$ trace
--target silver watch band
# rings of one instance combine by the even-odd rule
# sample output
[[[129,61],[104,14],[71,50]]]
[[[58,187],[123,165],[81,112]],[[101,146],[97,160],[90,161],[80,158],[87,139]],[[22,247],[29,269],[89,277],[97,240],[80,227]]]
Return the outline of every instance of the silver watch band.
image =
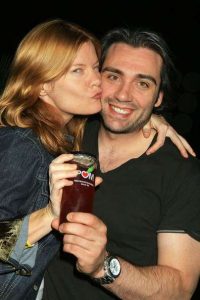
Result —
[[[116,278],[120,275],[121,269],[120,263],[117,257],[109,254],[104,260],[104,276],[99,278],[93,277],[91,277],[92,280],[97,283],[101,285],[113,283]],[[113,261],[117,262],[117,269],[115,273],[115,275],[111,270],[110,263],[111,265]]]

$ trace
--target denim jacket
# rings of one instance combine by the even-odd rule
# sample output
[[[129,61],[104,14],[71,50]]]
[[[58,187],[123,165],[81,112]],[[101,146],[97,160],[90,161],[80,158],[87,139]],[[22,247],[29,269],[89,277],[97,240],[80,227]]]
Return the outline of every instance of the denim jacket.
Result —
[[[22,253],[18,253],[17,258],[13,259],[12,254],[17,242],[25,220],[29,214],[37,210],[46,206],[49,200],[48,173],[49,164],[54,157],[44,148],[37,137],[31,129],[26,129],[15,127],[4,127],[0,129],[0,300],[6,300],[11,299],[16,300],[35,299],[41,281],[43,277],[45,268],[56,252],[59,247],[59,241],[54,232],[50,233],[38,242],[34,267],[24,263],[22,258],[24,248],[22,247]]]

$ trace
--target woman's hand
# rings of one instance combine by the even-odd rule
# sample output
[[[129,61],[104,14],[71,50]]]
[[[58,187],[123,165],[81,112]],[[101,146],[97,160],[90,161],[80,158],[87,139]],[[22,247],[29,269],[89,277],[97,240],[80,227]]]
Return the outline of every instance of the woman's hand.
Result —
[[[174,128],[167,122],[163,116],[159,115],[152,114],[150,121],[143,127],[143,133],[144,137],[149,137],[150,133],[151,133],[151,129],[155,129],[156,130],[158,134],[156,143],[149,148],[146,153],[147,155],[151,154],[155,152],[161,147],[162,147],[165,141],[166,136],[169,137],[179,150],[182,156],[186,158],[188,157],[188,153],[192,155],[192,156],[196,156],[196,155],[192,148],[186,140],[182,136],[178,134]]]
[[[50,200],[47,206],[39,210],[34,212],[30,215],[29,222],[29,226],[28,239],[31,244],[33,244],[39,240],[51,231],[52,227],[58,230],[58,218],[60,214],[60,206],[62,194],[62,188],[65,186],[69,186],[73,184],[73,182],[70,178],[76,177],[78,173],[76,164],[66,163],[73,159],[73,155],[69,154],[62,154],[52,161],[49,167],[49,178],[50,196]],[[53,227],[52,225],[55,221],[56,226]]]
[[[49,180],[50,194],[50,198],[49,209],[52,215],[56,218],[58,218],[60,214],[60,206],[62,195],[62,190],[64,186],[70,186],[74,183],[73,182],[70,178],[75,178],[78,174],[77,165],[73,163],[66,163],[73,159],[73,155],[71,154],[62,154],[52,161],[49,167]]]
[[[71,186],[73,183],[73,181],[69,179],[76,177],[78,174],[77,165],[73,163],[66,163],[73,159],[73,155],[71,154],[62,154],[52,161],[49,167],[49,176],[50,198],[50,203],[48,204],[48,208],[50,212],[54,217],[54,218],[58,218],[60,214],[60,206],[62,195],[63,187],[66,186]],[[97,186],[102,182],[102,178],[100,177],[96,177],[95,180],[95,186]]]
[[[101,184],[103,180],[101,177],[97,176],[96,175],[95,182],[95,187]]]

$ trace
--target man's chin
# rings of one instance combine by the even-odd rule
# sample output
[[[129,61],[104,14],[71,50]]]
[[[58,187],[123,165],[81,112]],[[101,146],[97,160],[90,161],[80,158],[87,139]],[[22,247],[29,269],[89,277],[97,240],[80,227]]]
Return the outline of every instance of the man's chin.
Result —
[[[121,124],[120,125],[116,124],[115,126],[113,125],[103,121],[103,126],[104,124],[105,129],[114,134],[124,134],[136,132],[142,129],[145,124],[146,124],[147,120],[146,119],[144,120],[140,120],[140,122],[136,122],[133,124],[126,124],[126,126]]]
[[[103,123],[105,129],[111,133],[116,134],[120,134],[129,133],[133,131],[131,130],[129,129],[131,128],[124,127],[120,126],[122,127],[116,127],[118,126],[115,127],[108,124]]]

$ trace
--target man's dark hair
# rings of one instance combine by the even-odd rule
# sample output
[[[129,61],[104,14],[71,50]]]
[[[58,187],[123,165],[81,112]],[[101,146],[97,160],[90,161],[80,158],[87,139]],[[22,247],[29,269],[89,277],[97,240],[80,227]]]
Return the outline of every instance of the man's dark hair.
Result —
[[[137,29],[133,30],[126,28],[117,28],[112,30],[111,30],[103,37],[102,42],[102,47],[101,66],[102,66],[108,52],[108,51],[113,44],[120,43],[124,43],[131,46],[135,48],[140,48],[138,47],[146,48],[152,50],[161,56],[163,63],[161,71],[161,79],[160,90],[164,92],[163,103],[159,110],[159,111],[165,107],[169,107],[171,101],[172,95],[172,85],[174,82],[173,76],[177,74],[175,67],[170,55],[170,51],[164,39],[158,34],[156,32],[142,29]]]

